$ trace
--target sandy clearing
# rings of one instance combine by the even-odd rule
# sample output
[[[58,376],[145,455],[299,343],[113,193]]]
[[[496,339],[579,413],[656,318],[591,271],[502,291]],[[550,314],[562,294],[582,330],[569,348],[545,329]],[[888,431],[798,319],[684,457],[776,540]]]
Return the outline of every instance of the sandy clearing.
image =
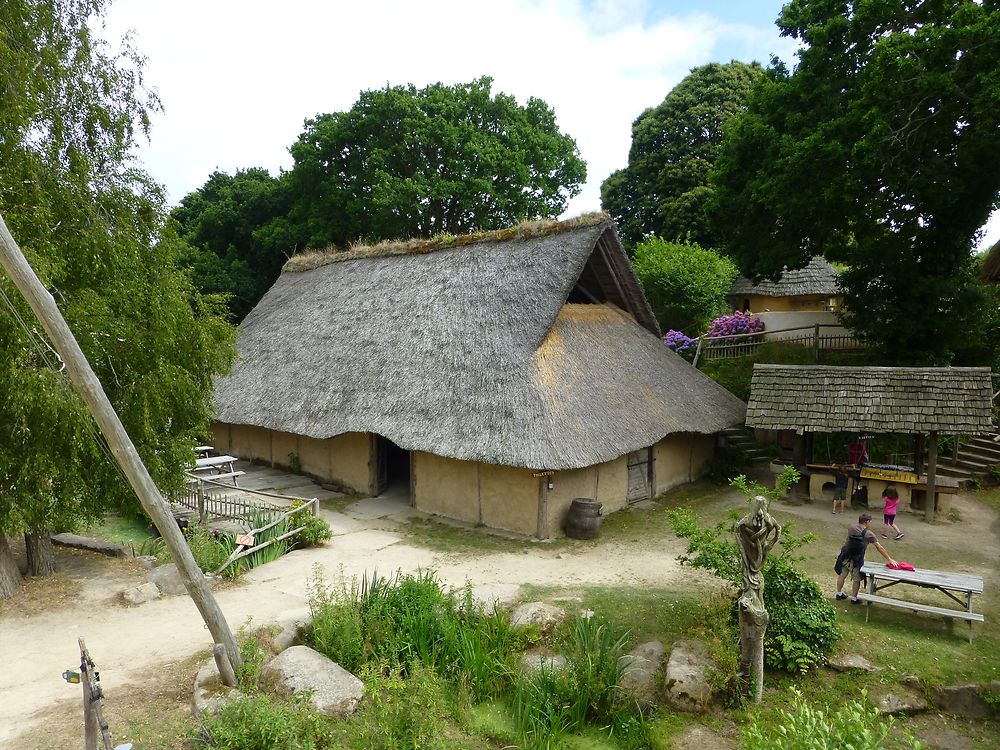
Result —
[[[288,612],[305,610],[308,584],[318,568],[329,582],[377,570],[382,573],[433,568],[443,581],[452,585],[501,583],[571,586],[631,584],[668,585],[692,574],[678,568],[678,544],[643,544],[624,555],[618,544],[598,542],[569,550],[538,545],[527,552],[468,555],[437,553],[405,544],[403,524],[382,516],[366,517],[364,512],[351,515],[327,514],[338,534],[325,547],[297,551],[243,576],[238,583],[215,592],[221,608],[234,629],[251,618],[255,626],[275,622]],[[6,618],[0,622],[0,687],[0,746],[6,746],[17,736],[41,725],[54,702],[78,699],[78,687],[65,684],[60,674],[78,663],[77,637],[83,636],[102,674],[102,683],[109,696],[156,667],[211,647],[211,639],[192,601],[186,596],[169,597],[127,609],[116,601],[120,591],[142,579],[133,567],[109,561],[105,574],[86,577],[75,605],[24,618]]]

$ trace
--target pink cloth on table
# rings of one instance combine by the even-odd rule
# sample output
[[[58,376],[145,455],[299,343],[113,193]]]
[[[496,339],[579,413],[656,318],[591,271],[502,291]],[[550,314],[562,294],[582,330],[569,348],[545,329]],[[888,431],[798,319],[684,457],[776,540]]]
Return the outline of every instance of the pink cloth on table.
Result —
[[[895,563],[887,563],[887,568],[895,570],[915,571],[915,566],[907,562],[903,561],[898,561]]]

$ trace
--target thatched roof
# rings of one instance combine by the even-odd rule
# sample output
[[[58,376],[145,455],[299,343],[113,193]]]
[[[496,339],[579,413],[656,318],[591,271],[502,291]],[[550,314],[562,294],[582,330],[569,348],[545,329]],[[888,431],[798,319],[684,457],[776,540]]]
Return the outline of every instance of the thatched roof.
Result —
[[[231,375],[216,382],[216,419],[226,423],[253,425],[322,439],[351,431],[379,433],[404,448],[462,459],[533,468],[569,469],[609,460],[653,443],[672,432],[712,433],[743,421],[744,404],[662,345],[658,329],[611,223],[604,219],[530,236],[452,245],[432,251],[359,255],[296,272],[289,267],[240,326],[239,357]]]
[[[754,364],[746,425],[767,429],[815,432],[926,433],[934,430],[948,434],[974,434],[991,430],[991,373],[989,368],[849,367],[773,365]]]
[[[1000,240],[988,250],[983,264],[982,273],[982,279],[986,282],[995,284],[1000,283]]]
[[[814,256],[806,266],[800,269],[789,270],[785,268],[777,281],[763,280],[756,283],[745,277],[738,277],[730,291],[730,295],[756,295],[772,297],[800,296],[811,295],[834,296],[841,294],[837,284],[839,275],[836,269],[821,256]]]

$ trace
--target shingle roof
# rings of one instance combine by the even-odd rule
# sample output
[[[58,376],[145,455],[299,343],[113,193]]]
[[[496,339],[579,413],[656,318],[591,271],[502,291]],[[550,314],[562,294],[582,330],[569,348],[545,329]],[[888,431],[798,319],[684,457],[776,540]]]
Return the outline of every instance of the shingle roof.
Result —
[[[988,250],[983,263],[982,273],[982,277],[984,281],[995,284],[1000,283],[1000,241],[998,241]]]
[[[754,364],[746,425],[767,429],[791,429],[801,432],[824,432],[925,433],[935,430],[949,434],[975,434],[992,429],[991,398],[991,373],[989,368],[850,367],[770,365]]]
[[[602,220],[530,237],[516,236],[402,254],[360,253],[294,272],[288,267],[239,328],[238,358],[231,374],[215,383],[216,418],[221,422],[251,425],[323,439],[351,431],[379,433],[404,448],[461,459],[540,469],[569,469],[600,463],[652,444],[674,432],[711,433],[744,421],[745,404],[662,345],[656,324],[610,222]],[[581,304],[594,296],[604,304]]]
[[[835,268],[821,256],[814,256],[806,266],[800,269],[789,270],[785,268],[781,276],[777,281],[763,280],[755,284],[752,280],[742,276],[736,279],[730,291],[730,295],[757,295],[775,297],[810,295],[834,296],[841,293],[837,284],[839,275]]]

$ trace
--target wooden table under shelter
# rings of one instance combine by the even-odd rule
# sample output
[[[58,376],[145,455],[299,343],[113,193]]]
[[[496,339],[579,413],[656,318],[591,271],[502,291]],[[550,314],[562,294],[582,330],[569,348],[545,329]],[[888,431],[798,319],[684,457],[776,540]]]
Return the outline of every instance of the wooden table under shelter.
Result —
[[[855,489],[860,486],[867,487],[868,504],[873,508],[878,508],[878,501],[887,486],[896,486],[900,504],[906,507],[915,499],[917,507],[924,507],[927,488],[927,476],[902,469],[891,469],[884,467],[864,464],[858,465],[838,465],[822,463],[807,463],[803,474],[808,476],[808,497],[813,500],[830,500],[832,495],[827,496],[827,487],[835,484],[835,472],[843,472],[849,479],[847,498],[849,502]],[[941,506],[941,495],[953,495],[958,493],[958,481],[951,477],[937,477],[935,489],[936,505]]]
[[[925,519],[932,522],[936,511],[944,514],[955,483],[937,476],[937,435],[978,435],[992,431],[992,386],[989,367],[854,367],[754,364],[745,424],[757,430],[794,432],[796,438],[792,462],[807,472],[811,471],[812,437],[815,433],[893,434],[914,436],[914,482],[898,482],[896,477],[863,476],[867,467],[858,468],[858,478],[873,482],[872,489],[883,489],[887,477],[909,496],[912,505],[921,490],[933,501],[922,503]],[[926,471],[922,463],[926,444]]]
[[[984,615],[973,612],[973,594],[983,594],[984,586],[982,576],[925,569],[911,571],[891,569],[886,564],[866,562],[862,569],[868,580],[867,591],[858,593],[859,598],[866,603],[866,623],[869,619],[870,610],[873,603],[921,613],[934,614],[967,621],[969,628],[968,640],[972,643],[974,622],[985,622]],[[934,606],[881,595],[877,593],[900,583],[925,589],[935,589],[960,605],[961,609]]]

